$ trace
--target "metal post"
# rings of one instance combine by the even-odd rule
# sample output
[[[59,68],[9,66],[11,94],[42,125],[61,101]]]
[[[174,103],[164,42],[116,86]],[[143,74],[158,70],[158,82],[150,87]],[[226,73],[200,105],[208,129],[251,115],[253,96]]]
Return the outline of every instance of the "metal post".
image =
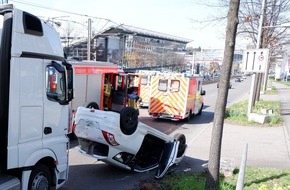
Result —
[[[241,163],[238,177],[236,188],[236,190],[243,190],[244,186],[244,181],[246,166],[247,156],[248,144],[246,144],[244,150]]]
[[[263,93],[264,95],[267,88],[268,77],[269,67],[269,63],[270,65],[269,61],[271,56],[271,51],[266,65],[264,77],[263,86],[262,92],[263,90]]]
[[[193,59],[191,71],[191,74],[194,74],[194,70],[195,60],[195,52],[193,52]]]
[[[89,62],[91,55],[91,20],[89,17],[88,22],[88,35],[87,50],[87,59]]]
[[[249,115],[252,111],[255,99],[255,95],[254,91],[256,90],[255,87],[255,83],[257,79],[255,78],[257,78],[255,72],[252,76],[252,80],[250,92],[250,97],[248,105],[248,117],[249,119]],[[261,38],[262,30],[263,21],[264,13],[265,6],[266,0],[263,0],[262,5],[262,14],[260,18],[259,25],[258,35],[257,40],[256,49],[259,49],[260,47]]]

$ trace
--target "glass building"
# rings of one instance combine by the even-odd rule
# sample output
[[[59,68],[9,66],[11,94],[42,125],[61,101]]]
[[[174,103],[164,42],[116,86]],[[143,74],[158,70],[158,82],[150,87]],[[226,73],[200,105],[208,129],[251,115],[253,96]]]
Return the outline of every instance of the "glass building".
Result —
[[[122,24],[122,25],[110,27],[93,37],[91,41],[91,60],[106,61],[114,63],[126,68],[155,67],[175,67],[184,64],[184,58],[186,51],[186,44],[192,41],[192,40],[144,29]],[[87,59],[87,41],[82,41],[65,48],[65,52],[67,52],[68,57],[78,57],[82,59]]]

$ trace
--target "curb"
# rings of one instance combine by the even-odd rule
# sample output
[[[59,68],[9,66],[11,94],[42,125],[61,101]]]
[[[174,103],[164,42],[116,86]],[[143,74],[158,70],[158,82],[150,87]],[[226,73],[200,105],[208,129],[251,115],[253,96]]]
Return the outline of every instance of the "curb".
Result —
[[[289,160],[290,158],[290,139],[287,127],[285,124],[285,122],[283,122],[283,127],[284,135],[287,147],[288,154]]]

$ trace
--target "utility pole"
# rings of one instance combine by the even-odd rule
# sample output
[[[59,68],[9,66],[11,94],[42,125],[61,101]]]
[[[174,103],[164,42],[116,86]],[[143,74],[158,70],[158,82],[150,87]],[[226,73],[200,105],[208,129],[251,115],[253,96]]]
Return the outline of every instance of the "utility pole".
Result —
[[[262,27],[261,28],[260,47],[256,49],[262,48],[266,45],[264,45],[264,40],[261,39],[263,39],[262,37],[264,32],[263,27],[264,20],[266,13],[266,3],[267,1],[265,0],[263,1],[264,5],[264,7],[262,3],[262,15],[260,19],[261,25]],[[254,105],[257,100],[258,102],[260,98],[260,94],[262,83],[263,73],[258,73],[257,84],[255,95],[255,98]],[[261,20],[262,17],[262,22]],[[266,70],[265,72],[267,72]]]
[[[257,73],[253,73],[252,75],[252,79],[250,93],[249,101],[248,105],[248,109],[247,114],[249,118],[249,114],[252,113],[253,107],[255,103],[256,97],[256,93],[260,93],[260,89],[258,89],[256,88],[260,85],[257,85],[257,81],[260,81],[256,79],[258,78],[256,74]],[[262,34],[262,29],[264,14],[266,6],[265,7],[266,1],[267,0],[263,0],[262,3],[262,14],[260,18],[259,25],[257,41],[256,45],[256,49],[260,49],[261,38]]]
[[[88,22],[88,34],[87,49],[87,59],[89,62],[91,55],[91,20],[89,17]]]
[[[195,58],[195,51],[193,51],[192,59],[193,57],[191,68],[191,74],[194,74]]]

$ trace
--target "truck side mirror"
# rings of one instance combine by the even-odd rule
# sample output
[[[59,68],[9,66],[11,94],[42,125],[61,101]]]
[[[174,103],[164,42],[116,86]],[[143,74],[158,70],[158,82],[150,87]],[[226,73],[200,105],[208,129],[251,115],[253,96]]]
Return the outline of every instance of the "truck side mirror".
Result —
[[[67,70],[67,101],[70,102],[74,97],[73,82],[73,71],[74,73],[72,65],[66,62],[61,63],[64,65],[65,65],[65,66]]]
[[[46,89],[46,93],[49,100],[59,102],[59,104],[63,105],[67,105],[73,98],[73,70],[70,64],[64,63],[65,67],[62,65],[52,60],[52,64],[47,66],[46,69],[46,84],[47,82]]]

